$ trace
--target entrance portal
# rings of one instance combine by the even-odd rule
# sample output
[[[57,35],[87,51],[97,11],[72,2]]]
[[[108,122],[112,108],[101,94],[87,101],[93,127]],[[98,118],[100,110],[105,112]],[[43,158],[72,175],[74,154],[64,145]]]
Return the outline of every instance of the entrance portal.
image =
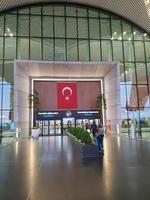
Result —
[[[103,123],[102,110],[97,111],[97,99],[101,92],[101,86],[102,88],[101,80],[97,81],[91,80],[77,80],[64,82],[60,81],[46,80],[34,80],[33,82],[34,94],[35,92],[38,99],[38,104],[35,108],[39,111],[37,116],[35,110],[34,119],[34,125],[36,120],[39,127],[38,118],[41,118],[42,122],[42,126],[40,126],[42,131],[42,135],[56,135],[63,134],[63,130],[64,130],[70,126],[74,126],[78,125],[85,128],[85,123],[90,124],[88,120],[85,119],[98,119]],[[43,114],[43,118],[38,116]],[[64,108],[69,109],[64,111]],[[44,115],[46,118],[45,120]],[[76,122],[77,119],[77,124]]]
[[[33,81],[41,79],[45,80],[58,81],[76,81],[80,80],[85,81],[98,81],[102,80],[104,88],[105,89],[101,92],[105,94],[107,106],[106,114],[103,109],[104,123],[106,123],[110,119],[113,127],[120,123],[121,119],[120,114],[120,84],[119,79],[120,75],[118,63],[114,62],[79,62],[57,62],[35,61],[30,61],[16,60],[14,64],[14,97],[14,119],[16,127],[21,129],[22,133],[21,136],[28,136],[29,131],[28,130],[32,128],[33,124],[33,109],[30,109],[28,99],[29,94],[33,93]],[[62,124],[59,129],[53,121],[54,120],[61,120],[60,118],[58,119],[49,119],[46,126],[47,126],[47,134],[57,134],[62,128]],[[54,100],[55,92],[50,92],[53,94],[53,98],[50,99],[46,98],[50,105],[52,104],[49,102]],[[87,100],[82,101],[83,95],[78,102],[87,102]],[[83,111],[89,108],[77,108]],[[82,93],[84,95],[84,87]],[[94,109],[93,108],[88,110],[90,111]],[[55,110],[53,109],[47,109],[50,110]],[[81,117],[77,119],[82,119]],[[47,95],[47,92],[44,93]],[[66,116],[63,117],[66,118]]]

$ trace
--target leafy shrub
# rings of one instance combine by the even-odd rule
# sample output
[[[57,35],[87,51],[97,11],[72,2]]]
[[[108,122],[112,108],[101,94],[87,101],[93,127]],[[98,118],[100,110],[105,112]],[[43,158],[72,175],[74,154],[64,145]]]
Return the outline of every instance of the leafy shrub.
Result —
[[[91,144],[92,142],[92,140],[89,134],[85,129],[78,127],[69,127],[68,130],[69,133],[77,138],[78,139],[82,141],[80,142],[87,144]]]

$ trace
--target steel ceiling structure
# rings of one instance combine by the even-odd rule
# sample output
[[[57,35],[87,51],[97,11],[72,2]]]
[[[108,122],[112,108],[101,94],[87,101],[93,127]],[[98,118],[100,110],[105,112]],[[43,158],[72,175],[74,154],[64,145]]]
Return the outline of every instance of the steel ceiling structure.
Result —
[[[46,2],[60,2],[75,3],[97,7],[104,9],[120,16],[132,22],[140,27],[147,32],[150,33],[150,18],[148,12],[148,10],[145,4],[145,1],[147,0],[51,0],[25,0],[1,0],[0,3],[0,11],[3,11],[9,9],[26,5]]]

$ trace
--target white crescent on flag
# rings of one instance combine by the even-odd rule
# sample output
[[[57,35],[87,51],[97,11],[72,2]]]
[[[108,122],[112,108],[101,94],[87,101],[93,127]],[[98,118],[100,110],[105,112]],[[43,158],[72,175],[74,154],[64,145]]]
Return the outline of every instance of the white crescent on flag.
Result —
[[[68,110],[72,109],[77,108],[77,83],[73,82],[58,82],[57,85],[57,108],[60,109],[70,109]]]
[[[65,91],[67,91],[67,89],[70,93],[70,97],[72,94],[72,89],[69,87],[64,87],[62,90],[62,95],[65,96]]]

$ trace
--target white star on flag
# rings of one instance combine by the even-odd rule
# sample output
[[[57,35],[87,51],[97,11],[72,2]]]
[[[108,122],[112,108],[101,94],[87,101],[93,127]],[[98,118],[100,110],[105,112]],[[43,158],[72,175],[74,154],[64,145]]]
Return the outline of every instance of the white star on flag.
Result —
[[[65,97],[68,102],[69,98],[68,95],[67,97]]]

